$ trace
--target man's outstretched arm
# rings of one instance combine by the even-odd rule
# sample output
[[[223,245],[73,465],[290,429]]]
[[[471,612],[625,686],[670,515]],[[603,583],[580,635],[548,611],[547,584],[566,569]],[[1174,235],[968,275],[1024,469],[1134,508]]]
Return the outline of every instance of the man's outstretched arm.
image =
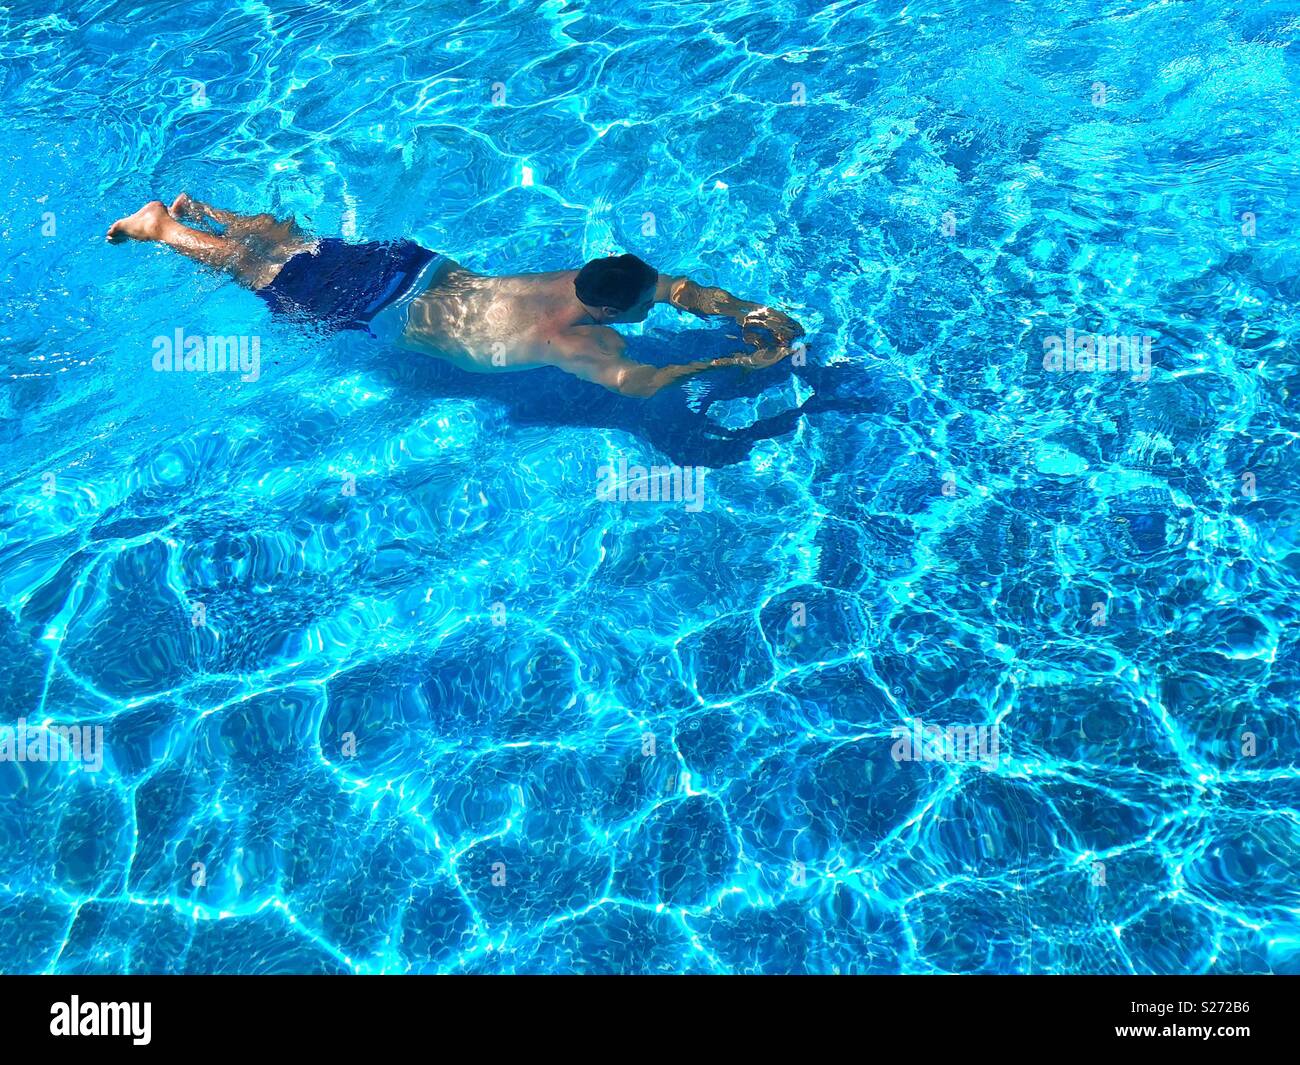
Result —
[[[668,303],[680,310],[702,317],[724,317],[732,319],[748,334],[756,327],[767,328],[781,345],[787,345],[796,338],[805,334],[803,328],[789,316],[774,308],[741,299],[721,288],[700,285],[686,277],[676,277],[659,274],[656,292],[656,302]],[[757,344],[757,338],[746,334],[746,341]]]
[[[671,384],[709,370],[733,367],[751,370],[773,365],[790,354],[790,349],[784,346],[704,360],[657,367],[635,361],[622,356],[622,338],[608,330],[579,327],[556,344],[552,364],[584,380],[592,381],[618,394],[640,398],[649,398]]]

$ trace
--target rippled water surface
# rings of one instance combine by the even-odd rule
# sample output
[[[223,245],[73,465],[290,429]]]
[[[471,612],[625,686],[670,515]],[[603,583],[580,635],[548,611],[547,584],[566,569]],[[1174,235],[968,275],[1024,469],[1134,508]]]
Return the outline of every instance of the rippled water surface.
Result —
[[[636,2],[18,3],[0,9],[0,700],[0,724],[103,726],[103,766],[0,760],[0,968],[15,972],[1300,972],[1297,464],[1297,4]],[[256,298],[160,247],[103,243],[113,218],[183,190],[237,211],[292,214],[316,232],[362,240],[409,236],[482,272],[562,269],[613,250],[791,309],[812,336],[806,365],[704,376],[642,403],[549,371],[477,377],[355,335],[325,341],[272,320]],[[617,459],[708,468],[704,507],[598,501],[598,467]],[[260,337],[261,378],[153,372],[153,338],[176,333]],[[724,331],[662,308],[631,334],[634,357],[681,361],[734,350]],[[1051,369],[1043,354],[1066,335],[1150,338],[1151,372]],[[917,725],[997,727],[997,755],[982,762],[896,758]]]

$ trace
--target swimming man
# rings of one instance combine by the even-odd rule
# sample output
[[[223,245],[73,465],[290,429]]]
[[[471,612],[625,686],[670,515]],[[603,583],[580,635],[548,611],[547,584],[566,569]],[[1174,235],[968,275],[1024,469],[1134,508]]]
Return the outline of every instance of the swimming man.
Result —
[[[409,240],[352,244],[335,238],[315,239],[303,232],[292,219],[282,221],[269,214],[244,216],[216,208],[181,193],[169,208],[155,200],[109,227],[108,241],[158,241],[198,262],[223,271],[264,299],[276,314],[303,317],[329,333],[353,328],[441,358],[472,372],[504,372],[551,365],[623,395],[648,398],[672,383],[712,369],[735,367],[750,370],[771,366],[787,356],[803,329],[783,312],[680,277],[663,275],[630,253],[594,260],[577,270],[497,276],[480,275]],[[656,367],[625,358],[625,340],[611,325],[643,322],[656,302],[699,316],[733,319],[754,350],[708,360]],[[221,225],[221,234],[184,224],[186,220]],[[760,327],[773,338],[765,342]]]

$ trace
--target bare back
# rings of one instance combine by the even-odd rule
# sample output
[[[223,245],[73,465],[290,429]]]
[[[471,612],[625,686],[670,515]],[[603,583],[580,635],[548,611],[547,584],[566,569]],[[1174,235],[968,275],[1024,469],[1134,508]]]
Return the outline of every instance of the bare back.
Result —
[[[489,276],[476,274],[449,261],[421,295],[411,302],[403,340],[405,346],[433,354],[472,372],[496,372],[563,364],[574,343],[592,344],[616,354],[623,348],[623,340],[615,330],[593,324],[573,298],[575,271]]]

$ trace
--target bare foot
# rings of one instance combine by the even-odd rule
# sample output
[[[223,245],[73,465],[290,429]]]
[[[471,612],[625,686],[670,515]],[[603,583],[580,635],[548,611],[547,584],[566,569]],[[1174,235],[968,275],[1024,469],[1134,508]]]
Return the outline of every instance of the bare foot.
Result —
[[[113,223],[107,232],[106,239],[113,243],[120,243],[129,238],[141,241],[150,241],[158,239],[165,224],[171,220],[162,202],[155,200],[147,203],[136,212]]]
[[[182,191],[174,200],[169,209],[169,214],[175,219],[180,220],[186,217],[196,210],[190,196],[186,193]]]

